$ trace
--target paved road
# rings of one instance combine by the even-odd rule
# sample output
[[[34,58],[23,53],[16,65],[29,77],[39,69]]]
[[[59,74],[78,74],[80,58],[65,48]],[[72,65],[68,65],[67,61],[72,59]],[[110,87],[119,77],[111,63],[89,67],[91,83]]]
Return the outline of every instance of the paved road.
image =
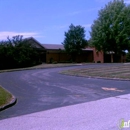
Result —
[[[84,103],[68,106],[58,108],[34,113],[20,116],[6,119],[2,120],[0,120],[0,129],[3,130],[126,130],[124,129],[129,130],[130,126],[127,127],[129,128],[122,128],[123,124],[122,120],[123,118],[126,123],[130,121],[130,114],[129,116],[130,111],[129,107],[130,101],[130,94],[126,94],[128,95],[117,96],[94,101]]]
[[[0,73],[0,84],[11,92],[17,97],[18,101],[16,105],[12,107],[1,112],[0,113],[0,119],[8,118],[23,115],[41,111],[59,107],[72,105],[73,104],[77,104],[96,100],[114,96],[126,94],[130,93],[130,81],[117,81],[111,80],[95,79],[79,77],[69,76],[59,74],[60,71],[63,70],[78,68],[89,67],[93,67],[93,65],[88,65],[86,66],[65,67],[60,68],[44,69],[29,70],[12,72]],[[103,87],[106,88],[117,88],[117,90],[115,91],[107,91],[102,89]],[[98,65],[94,65],[96,67],[102,67],[103,63]]]

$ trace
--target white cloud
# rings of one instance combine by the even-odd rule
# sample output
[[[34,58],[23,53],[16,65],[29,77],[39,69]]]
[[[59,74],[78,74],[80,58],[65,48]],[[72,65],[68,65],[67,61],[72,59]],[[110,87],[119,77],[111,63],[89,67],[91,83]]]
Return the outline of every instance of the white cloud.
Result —
[[[16,32],[2,31],[4,32],[0,32],[0,40],[4,40],[7,39],[8,35],[10,38],[17,35],[21,35],[25,38],[30,37],[43,37],[38,34],[40,33],[32,32]]]

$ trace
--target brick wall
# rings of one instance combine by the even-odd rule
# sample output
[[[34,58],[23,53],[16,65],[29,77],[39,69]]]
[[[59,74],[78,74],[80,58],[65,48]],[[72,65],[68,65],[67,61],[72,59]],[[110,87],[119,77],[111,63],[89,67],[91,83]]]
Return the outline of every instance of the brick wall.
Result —
[[[99,60],[101,63],[104,63],[104,55],[102,51],[100,52],[98,52],[94,47],[93,50],[94,61],[96,64]]]
[[[69,55],[64,51],[58,52],[59,51],[55,51],[51,50],[53,51],[48,51],[46,54],[46,62],[49,63],[51,61],[62,62],[66,62],[71,60],[71,56]],[[81,54],[76,56],[76,62],[93,62],[93,51],[86,51]]]
[[[46,61],[47,63],[50,62],[51,58],[53,61],[59,62],[63,62],[68,61],[70,60],[70,56],[66,53],[64,52],[52,51],[48,51],[46,54]]]

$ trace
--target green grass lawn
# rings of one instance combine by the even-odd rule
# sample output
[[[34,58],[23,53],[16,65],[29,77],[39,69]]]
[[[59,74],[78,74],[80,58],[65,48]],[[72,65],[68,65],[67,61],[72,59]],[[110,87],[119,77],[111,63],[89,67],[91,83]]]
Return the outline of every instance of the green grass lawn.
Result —
[[[0,107],[1,107],[9,103],[12,98],[12,95],[0,86]]]
[[[86,68],[80,69],[74,69],[61,72],[63,74],[65,74],[77,76],[90,77],[105,78],[110,78],[119,79],[123,79],[130,80],[130,64],[123,64],[119,66],[105,66],[105,65],[101,67]]]

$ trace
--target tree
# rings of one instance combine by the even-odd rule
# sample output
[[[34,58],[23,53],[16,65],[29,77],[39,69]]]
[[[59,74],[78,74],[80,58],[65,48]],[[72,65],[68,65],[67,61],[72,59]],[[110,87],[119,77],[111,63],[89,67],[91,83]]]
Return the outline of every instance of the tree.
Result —
[[[20,35],[16,36],[15,36],[11,38],[8,37],[6,41],[1,41],[0,44],[0,69],[6,69],[13,68],[26,67],[38,64],[39,63],[38,58],[39,60],[39,55],[37,51],[33,47],[32,49],[31,44],[29,44],[27,39],[23,39],[22,36],[18,36]]]
[[[79,26],[81,25],[75,26],[72,24],[69,26],[69,28],[68,32],[65,32],[65,38],[62,44],[63,44],[65,49],[68,54],[70,54],[73,61],[75,60],[77,54],[80,54],[83,48],[87,46],[87,40],[85,38],[85,31],[84,27]]]
[[[130,49],[130,6],[125,4],[123,0],[114,0],[113,2],[109,2],[105,7],[98,12],[98,16],[97,20],[95,20],[91,27],[91,33],[90,31],[91,38],[92,45],[95,46],[98,51],[111,52],[112,52],[116,55],[120,54],[124,51],[126,50],[130,50],[129,47]]]

